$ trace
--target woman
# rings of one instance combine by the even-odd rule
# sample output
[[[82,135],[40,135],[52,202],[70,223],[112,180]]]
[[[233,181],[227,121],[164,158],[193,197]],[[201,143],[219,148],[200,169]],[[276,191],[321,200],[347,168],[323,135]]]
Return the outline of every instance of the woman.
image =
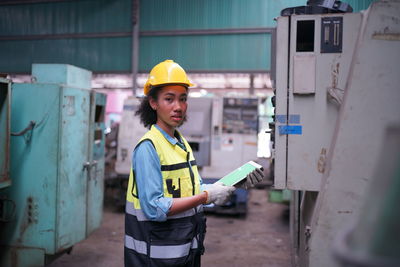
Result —
[[[187,106],[188,87],[192,86],[184,70],[176,63],[170,59],[160,63],[153,68],[144,87],[145,96],[136,114],[140,116],[141,122],[150,129],[141,139],[134,149],[132,164],[129,180],[127,194],[125,229],[125,266],[200,266],[200,257],[204,251],[203,244],[205,233],[205,219],[202,209],[202,204],[214,203],[221,204],[225,202],[233,191],[234,187],[226,186],[221,183],[203,186],[197,168],[193,153],[188,143],[176,129],[185,122]]]

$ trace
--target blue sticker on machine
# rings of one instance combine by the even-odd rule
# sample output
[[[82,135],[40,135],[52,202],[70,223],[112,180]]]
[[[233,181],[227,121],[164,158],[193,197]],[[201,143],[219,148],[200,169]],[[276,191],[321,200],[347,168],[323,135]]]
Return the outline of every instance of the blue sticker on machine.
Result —
[[[291,124],[300,124],[300,115],[298,114],[289,114],[288,116],[286,115],[275,115],[276,121],[276,122],[281,123],[287,123],[287,122]]]
[[[302,126],[298,125],[285,125],[281,126],[278,126],[280,136],[281,135],[285,135],[294,134],[301,135],[302,133]]]

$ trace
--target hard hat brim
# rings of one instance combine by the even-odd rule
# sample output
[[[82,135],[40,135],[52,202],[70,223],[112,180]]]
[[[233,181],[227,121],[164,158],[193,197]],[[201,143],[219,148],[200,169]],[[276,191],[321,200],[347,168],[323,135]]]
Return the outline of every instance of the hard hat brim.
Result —
[[[183,86],[187,88],[195,86],[196,85],[190,82],[186,83],[171,82],[173,83],[167,83],[157,84],[153,85],[149,83],[146,83],[144,87],[144,95],[146,95],[146,97],[153,88],[161,87],[169,85],[179,85]]]

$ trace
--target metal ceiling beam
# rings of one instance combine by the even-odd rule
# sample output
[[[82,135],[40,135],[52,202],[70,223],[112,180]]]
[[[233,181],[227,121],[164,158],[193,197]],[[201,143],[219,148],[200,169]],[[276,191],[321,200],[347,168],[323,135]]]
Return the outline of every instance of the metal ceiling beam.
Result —
[[[139,36],[143,37],[148,36],[176,36],[199,35],[209,35],[232,34],[273,34],[274,28],[266,28],[243,28],[221,29],[181,30],[155,31],[143,31],[139,32]],[[131,37],[133,32],[105,32],[103,33],[78,33],[56,34],[47,34],[25,35],[14,35],[0,36],[0,40],[30,40],[53,39],[68,39],[91,38],[104,38],[127,37]]]
[[[102,33],[81,33],[59,34],[46,34],[24,35],[16,35],[0,36],[0,41],[23,40],[38,40],[47,39],[45,40],[52,39],[68,39],[91,38],[107,38],[124,37],[128,37],[132,36],[132,32],[106,32]]]
[[[270,27],[261,27],[257,28],[242,28],[210,29],[200,29],[178,30],[174,30],[152,31],[141,31],[140,34],[142,36],[171,36],[194,35],[208,35],[231,34],[257,34],[272,33],[274,28]]]
[[[3,5],[12,5],[25,4],[29,4],[46,3],[61,2],[65,2],[76,1],[78,0],[8,0],[10,1],[5,0],[0,2],[0,6]]]

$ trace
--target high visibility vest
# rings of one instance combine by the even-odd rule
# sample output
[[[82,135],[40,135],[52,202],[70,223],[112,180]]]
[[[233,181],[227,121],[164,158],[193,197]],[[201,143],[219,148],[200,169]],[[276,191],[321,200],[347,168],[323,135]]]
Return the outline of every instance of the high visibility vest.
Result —
[[[131,168],[127,192],[125,227],[125,266],[191,266],[195,257],[198,253],[202,254],[204,250],[203,244],[205,232],[205,219],[201,204],[197,207],[175,215],[167,217],[167,221],[159,222],[149,220],[142,211],[136,183],[135,174]],[[146,140],[151,141],[159,157],[163,182],[164,196],[167,197],[177,198],[195,195],[200,193],[200,180],[195,160],[191,148],[185,139],[181,135],[181,139],[186,147],[186,151],[177,145],[172,145],[154,125],[150,129],[141,139],[138,144]]]

